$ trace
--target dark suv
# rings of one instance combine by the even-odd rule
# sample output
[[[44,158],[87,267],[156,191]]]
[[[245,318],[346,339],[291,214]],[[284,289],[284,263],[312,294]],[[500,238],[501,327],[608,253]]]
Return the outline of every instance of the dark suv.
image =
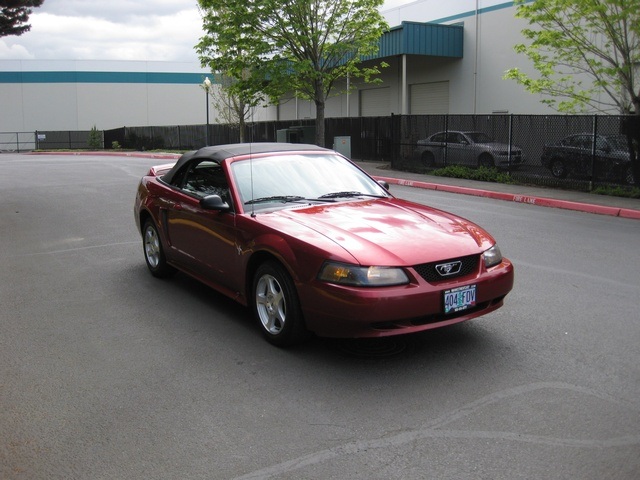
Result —
[[[545,146],[541,158],[542,165],[550,170],[553,176],[557,178],[564,178],[570,175],[577,177],[593,177],[594,179],[621,182],[628,184],[635,184],[634,180],[627,137],[623,135],[595,135],[595,152],[593,148],[594,134],[576,134],[564,138],[555,144]]]

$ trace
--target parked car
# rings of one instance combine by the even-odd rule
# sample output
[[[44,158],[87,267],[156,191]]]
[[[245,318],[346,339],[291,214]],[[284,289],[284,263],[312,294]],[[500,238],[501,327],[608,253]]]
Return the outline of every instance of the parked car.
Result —
[[[418,140],[416,153],[425,166],[429,167],[453,164],[482,167],[515,167],[523,163],[522,148],[515,146],[510,147],[506,144],[497,142],[483,132],[471,131],[447,131],[436,133],[423,140]]]
[[[569,135],[556,143],[544,147],[541,159],[542,165],[550,170],[553,176],[559,178],[564,178],[568,176],[583,177],[593,177],[599,180],[607,180],[629,184],[635,184],[634,179],[627,137],[623,135],[595,135],[595,149],[594,148],[594,135],[587,133]]]
[[[282,347],[297,343],[312,333],[329,337],[379,337],[420,331],[458,323],[497,310],[513,286],[514,274],[512,263],[502,256],[496,242],[485,230],[465,219],[429,207],[393,197],[385,183],[379,183],[339,153],[312,145],[274,143],[258,143],[207,147],[184,154],[175,164],[154,167],[141,179],[135,200],[135,221],[142,236],[144,257],[152,275],[164,278],[179,270],[251,308],[266,340]]]

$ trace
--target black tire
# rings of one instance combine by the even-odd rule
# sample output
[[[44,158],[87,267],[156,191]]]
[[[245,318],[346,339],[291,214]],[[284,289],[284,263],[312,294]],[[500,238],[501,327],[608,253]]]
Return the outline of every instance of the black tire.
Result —
[[[265,339],[272,344],[281,347],[288,347],[300,343],[308,337],[309,333],[306,328],[295,287],[288,273],[280,264],[274,261],[267,261],[258,267],[253,278],[252,305],[254,313]]]
[[[568,172],[564,161],[558,158],[553,158],[550,163],[549,168],[551,172],[554,177],[562,179],[567,177]]]
[[[478,167],[483,167],[490,168],[495,166],[494,158],[493,158],[491,154],[487,153],[483,153],[479,156],[478,161]]]
[[[421,158],[424,165],[424,166],[429,168],[434,166],[435,164],[435,157],[433,153],[429,151],[426,151],[422,153]]]
[[[160,278],[166,278],[172,275],[176,272],[175,268],[167,264],[159,233],[155,224],[151,219],[147,219],[144,223],[142,231],[143,243],[143,249],[146,263],[149,270],[153,276]]]

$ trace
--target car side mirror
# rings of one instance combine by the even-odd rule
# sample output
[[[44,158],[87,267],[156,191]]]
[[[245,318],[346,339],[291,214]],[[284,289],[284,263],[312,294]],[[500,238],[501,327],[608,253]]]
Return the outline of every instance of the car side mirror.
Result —
[[[390,190],[390,186],[389,183],[384,180],[377,180],[378,184],[382,186],[385,190],[389,191]]]
[[[230,210],[230,205],[222,200],[222,198],[218,195],[210,195],[205,197],[200,201],[200,205],[203,209],[208,210],[226,211]]]

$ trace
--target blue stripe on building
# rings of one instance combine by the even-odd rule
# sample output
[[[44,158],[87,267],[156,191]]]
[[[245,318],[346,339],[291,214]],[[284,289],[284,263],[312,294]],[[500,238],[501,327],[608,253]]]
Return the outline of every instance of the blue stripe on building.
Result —
[[[24,72],[0,72],[0,83],[15,83],[30,84],[44,83],[48,84],[59,83],[88,83],[127,84],[201,84],[207,75],[203,73],[173,73],[151,72],[97,72],[75,71],[26,71]],[[212,75],[208,75],[211,79],[213,81]]]

